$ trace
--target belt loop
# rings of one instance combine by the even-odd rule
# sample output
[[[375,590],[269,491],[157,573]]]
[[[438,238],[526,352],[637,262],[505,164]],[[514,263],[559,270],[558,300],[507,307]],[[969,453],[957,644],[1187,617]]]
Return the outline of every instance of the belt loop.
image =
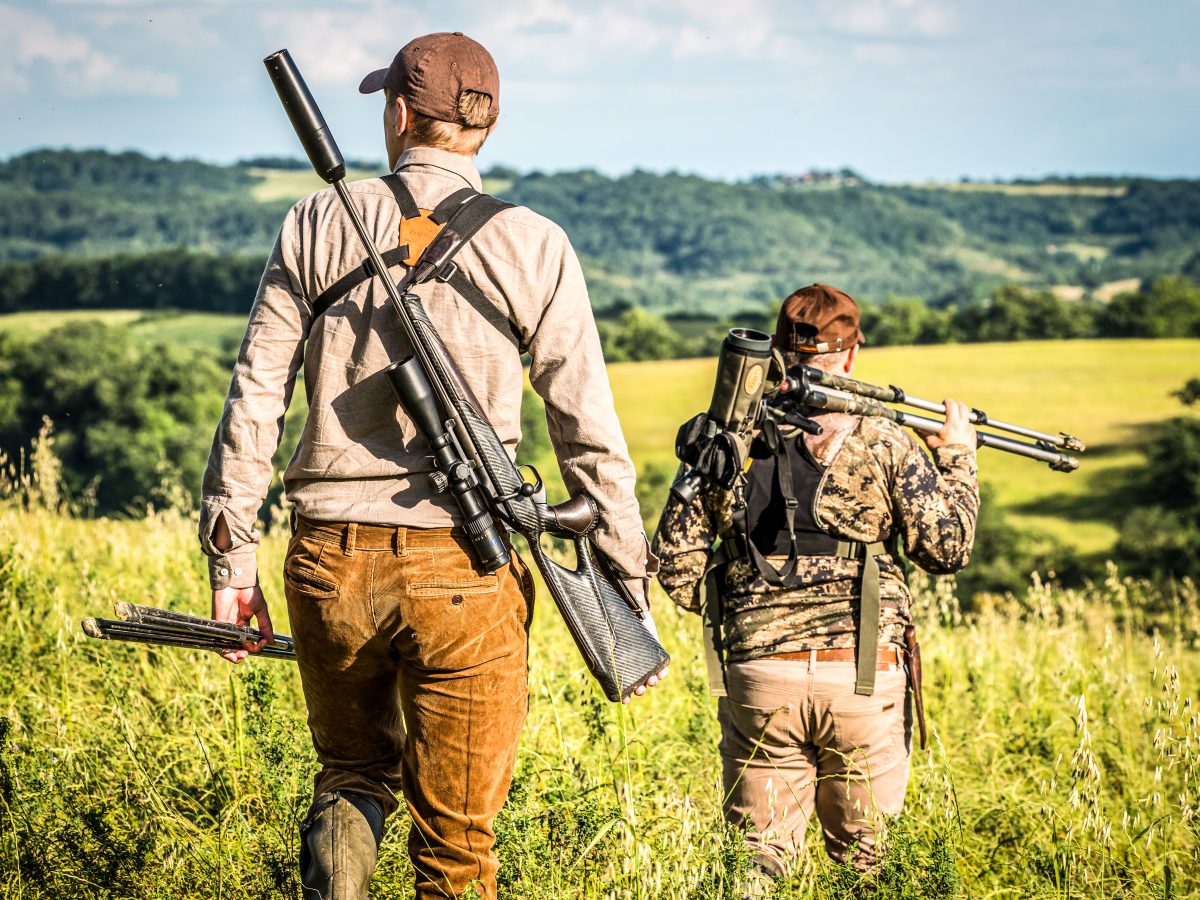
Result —
[[[393,548],[396,556],[402,557],[407,555],[407,529],[402,526],[395,528],[393,536]]]
[[[814,671],[817,660],[818,651],[815,649],[810,649],[808,659],[808,670],[810,673]]]
[[[295,506],[293,505],[290,510],[289,515],[289,521],[291,533],[294,535],[296,533],[298,524],[298,513]]]
[[[343,552],[345,556],[349,557],[354,555],[356,538],[356,523],[347,523],[343,531]]]

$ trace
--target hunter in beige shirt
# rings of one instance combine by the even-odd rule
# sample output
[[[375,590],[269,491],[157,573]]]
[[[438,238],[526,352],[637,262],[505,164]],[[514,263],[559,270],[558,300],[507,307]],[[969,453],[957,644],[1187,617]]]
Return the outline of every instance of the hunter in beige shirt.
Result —
[[[434,470],[427,445],[396,401],[382,369],[406,353],[398,319],[378,278],[360,285],[314,320],[313,299],[365,259],[365,251],[334,191],[325,189],[298,202],[285,219],[260,284],[204,477],[199,539],[209,558],[212,589],[253,587],[257,578],[255,521],[272,479],[271,460],[283,433],[283,419],[302,365],[310,412],[300,441],[284,473],[286,496],[307,519],[430,528],[455,525],[459,511],[451,495],[435,493],[427,476]],[[614,409],[597,332],[580,264],[562,228],[526,208],[515,207],[496,214],[457,255],[454,261],[513,324],[531,358],[529,379],[545,403],[550,435],[568,491],[589,493],[600,505],[600,524],[593,537],[623,578],[644,579],[651,560],[634,491],[635,472]],[[430,282],[416,291],[487,417],[512,456],[520,439],[522,364],[512,342],[446,283]],[[469,157],[420,146],[402,153],[395,170],[424,210],[466,185],[481,191],[481,178]],[[392,192],[377,178],[347,185],[381,253],[398,246],[401,215]],[[213,544],[214,528],[223,516],[232,544],[224,553]],[[399,280],[402,266],[389,273]]]

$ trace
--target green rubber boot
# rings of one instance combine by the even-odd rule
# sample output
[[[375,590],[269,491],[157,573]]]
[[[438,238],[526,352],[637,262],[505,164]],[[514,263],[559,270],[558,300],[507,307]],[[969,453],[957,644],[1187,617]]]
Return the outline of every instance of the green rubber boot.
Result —
[[[365,900],[369,883],[375,867],[384,818],[381,808],[369,798],[349,792],[334,792],[319,795],[314,801],[300,830],[301,844],[299,862],[304,900]]]

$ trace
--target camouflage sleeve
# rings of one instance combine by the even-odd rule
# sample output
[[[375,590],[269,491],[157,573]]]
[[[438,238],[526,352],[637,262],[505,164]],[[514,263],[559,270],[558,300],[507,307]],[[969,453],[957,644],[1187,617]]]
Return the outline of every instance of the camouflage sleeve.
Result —
[[[657,577],[666,592],[677,605],[686,611],[700,612],[699,587],[709,560],[716,534],[704,493],[692,503],[685,503],[672,493],[668,498],[655,535],[652,550],[659,557],[660,565]]]
[[[967,564],[972,549],[979,499],[975,453],[968,446],[946,445],[935,451],[933,462],[913,440],[910,451],[903,455],[893,486],[893,503],[907,556],[923,569],[934,574],[949,574],[959,571]]]

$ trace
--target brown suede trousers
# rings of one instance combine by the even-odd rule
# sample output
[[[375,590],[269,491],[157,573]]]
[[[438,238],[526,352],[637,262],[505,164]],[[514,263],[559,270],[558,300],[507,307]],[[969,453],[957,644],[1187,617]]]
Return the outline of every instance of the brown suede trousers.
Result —
[[[412,818],[408,850],[415,870],[417,899],[456,897],[473,883],[485,898],[494,898],[497,866],[492,823],[510,787],[519,735],[527,710],[527,649],[533,597],[532,577],[519,559],[492,575],[475,568],[467,542],[456,529],[424,529],[310,521],[298,518],[285,562],[285,588],[312,737],[321,768],[315,777],[314,794],[346,790],[372,798],[390,815],[404,798]]]

